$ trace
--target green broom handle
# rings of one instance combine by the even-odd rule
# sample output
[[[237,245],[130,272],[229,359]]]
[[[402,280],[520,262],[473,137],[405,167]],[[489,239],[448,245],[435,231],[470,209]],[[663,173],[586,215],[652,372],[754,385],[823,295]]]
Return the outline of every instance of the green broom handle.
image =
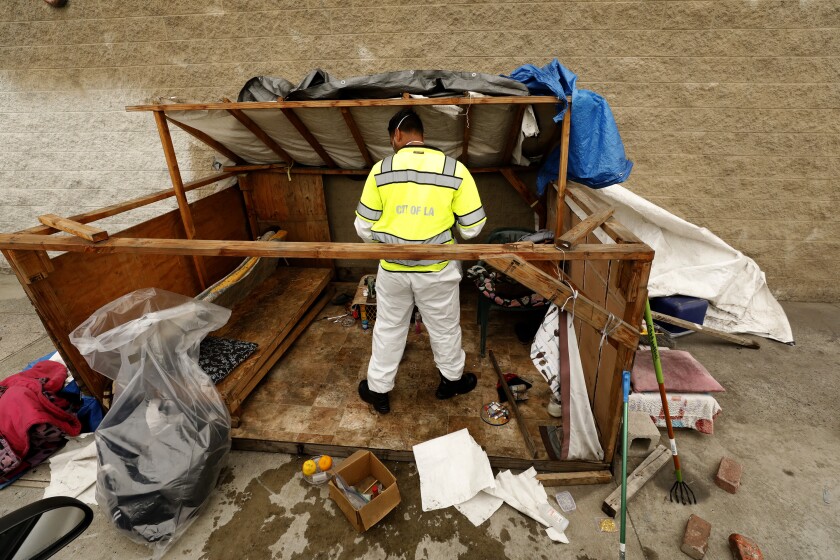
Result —
[[[662,369],[650,307],[649,299],[646,299],[645,308],[645,320],[653,362],[660,393],[672,455],[675,467],[676,478],[678,482],[682,482],[682,477],[681,470],[671,418],[670,414]]]
[[[622,441],[622,474],[621,497],[620,536],[620,543],[619,560],[624,560],[625,556],[626,536],[626,527],[627,491],[626,487],[627,481],[627,452],[629,424],[629,412],[630,372],[624,370],[622,383],[623,391],[623,418]]]

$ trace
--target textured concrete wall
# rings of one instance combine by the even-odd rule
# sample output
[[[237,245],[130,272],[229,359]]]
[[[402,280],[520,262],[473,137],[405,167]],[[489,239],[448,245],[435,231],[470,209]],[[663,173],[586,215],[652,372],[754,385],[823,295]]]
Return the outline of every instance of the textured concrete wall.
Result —
[[[835,0],[654,1],[626,2],[407,1],[267,0],[70,0],[65,9],[54,9],[39,0],[1,0],[0,5],[0,131],[1,231],[9,231],[33,224],[40,213],[72,214],[169,185],[164,162],[150,114],[125,114],[122,107],[166,96],[205,101],[236,95],[243,82],[257,74],[277,75],[296,81],[316,65],[341,76],[410,68],[443,68],[505,73],[524,63],[542,64],[555,56],[578,74],[580,86],[600,92],[611,103],[635,169],[627,186],[678,215],[707,227],[758,261],[766,272],[771,289],[783,299],[839,300],[840,224],[832,211],[840,195],[831,183],[840,169],[840,3]],[[206,174],[212,156],[198,144],[176,132],[176,144],[186,178]],[[110,229],[123,227],[156,211],[152,207],[106,223]]]

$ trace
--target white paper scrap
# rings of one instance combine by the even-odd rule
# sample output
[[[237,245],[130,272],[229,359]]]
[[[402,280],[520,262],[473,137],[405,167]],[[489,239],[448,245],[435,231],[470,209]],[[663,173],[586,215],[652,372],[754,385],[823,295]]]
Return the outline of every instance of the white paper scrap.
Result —
[[[495,483],[487,455],[470,435],[466,428],[456,432],[430,440],[414,446],[413,451],[420,481],[422,507],[423,511],[431,511],[466,502],[485,489],[494,487]]]
[[[76,498],[85,503],[95,505],[95,490],[97,471],[97,457],[95,441],[91,434],[84,434],[75,438],[70,438],[62,452],[50,458],[51,479],[49,486],[45,489],[44,498],[56,496],[67,496]]]
[[[479,526],[492,516],[501,506],[505,502],[502,499],[491,495],[484,491],[481,491],[472,498],[460,504],[455,504],[455,508],[467,517],[475,526]]]
[[[533,467],[518,475],[513,475],[509,470],[500,472],[497,476],[495,488],[486,490],[486,492],[502,499],[512,507],[532,518],[546,527],[546,533],[554,542],[570,543],[565,534],[550,527],[550,523],[540,514],[538,508],[541,503],[548,503],[548,497],[542,484],[536,480],[536,472]]]

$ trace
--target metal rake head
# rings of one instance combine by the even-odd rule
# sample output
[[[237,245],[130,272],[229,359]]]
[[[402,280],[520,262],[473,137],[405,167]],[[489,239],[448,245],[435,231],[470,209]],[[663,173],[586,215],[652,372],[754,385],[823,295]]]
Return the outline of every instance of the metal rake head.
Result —
[[[677,480],[671,488],[669,494],[670,501],[680,503],[683,505],[697,504],[696,496],[687,483]]]

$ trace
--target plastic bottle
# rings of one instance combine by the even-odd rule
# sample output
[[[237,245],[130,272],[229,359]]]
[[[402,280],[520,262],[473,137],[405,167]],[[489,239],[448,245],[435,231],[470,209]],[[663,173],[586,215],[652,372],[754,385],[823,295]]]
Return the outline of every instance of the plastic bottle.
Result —
[[[559,532],[563,533],[569,525],[569,521],[560,513],[556,510],[546,501],[538,505],[538,510],[541,515],[550,525],[553,528]]]

